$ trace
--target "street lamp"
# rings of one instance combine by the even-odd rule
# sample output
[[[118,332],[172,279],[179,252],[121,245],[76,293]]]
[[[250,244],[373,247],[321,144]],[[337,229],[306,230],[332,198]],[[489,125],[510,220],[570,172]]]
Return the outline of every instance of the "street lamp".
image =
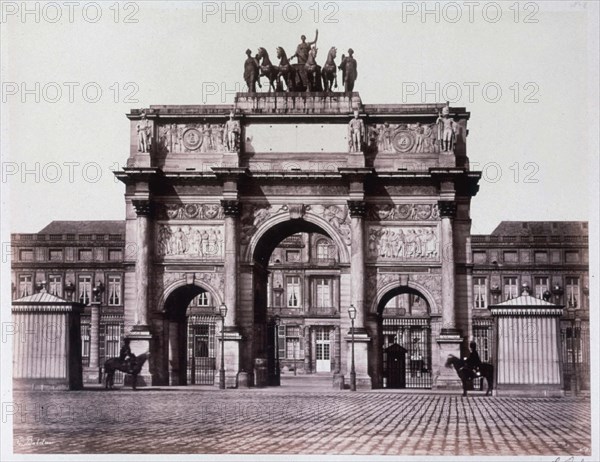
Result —
[[[219,307],[219,313],[221,317],[222,324],[221,329],[221,356],[220,369],[219,374],[220,372],[219,389],[225,389],[225,373],[224,350],[224,325],[225,319],[227,312],[227,307],[223,302]]]
[[[352,391],[356,391],[356,382],[355,361],[354,338],[354,321],[356,317],[356,309],[352,303],[348,309],[348,313],[351,321],[351,359],[350,382],[351,380],[350,389]]]
[[[278,333],[278,329],[280,318],[278,315],[275,315],[273,319],[274,325],[274,348],[275,362],[274,381],[276,386],[280,386],[281,382],[280,381],[280,368],[279,347],[278,340],[279,338]]]

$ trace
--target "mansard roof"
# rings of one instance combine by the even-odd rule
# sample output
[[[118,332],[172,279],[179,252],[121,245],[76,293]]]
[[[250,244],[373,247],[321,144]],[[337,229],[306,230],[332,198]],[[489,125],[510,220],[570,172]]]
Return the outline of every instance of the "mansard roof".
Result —
[[[41,230],[40,229],[39,234],[125,234],[125,220],[109,220],[87,221],[59,221],[53,221]]]
[[[524,236],[547,235],[588,235],[588,229],[587,222],[583,221],[502,221],[491,233],[492,236]]]

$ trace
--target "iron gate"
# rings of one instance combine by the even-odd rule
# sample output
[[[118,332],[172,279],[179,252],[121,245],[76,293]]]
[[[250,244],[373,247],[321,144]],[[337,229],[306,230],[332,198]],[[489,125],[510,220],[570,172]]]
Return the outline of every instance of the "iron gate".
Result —
[[[190,316],[188,319],[188,330],[187,334],[188,344],[187,373],[187,383],[199,385],[214,385],[216,365],[215,350],[215,323],[213,320],[209,321],[198,316]]]
[[[562,321],[561,326],[561,350],[565,388],[569,389],[573,386],[572,382],[576,377],[578,388],[582,390],[590,390],[590,361],[589,338],[589,321],[578,319]]]
[[[431,358],[431,332],[429,318],[384,318],[382,328],[383,340],[384,387],[428,389],[432,387]],[[403,363],[404,367],[399,369],[390,363],[392,359]],[[397,373],[404,374],[403,380],[397,377]],[[390,352],[397,356],[388,358]],[[404,357],[398,356],[399,352]],[[395,347],[397,344],[400,348]]]

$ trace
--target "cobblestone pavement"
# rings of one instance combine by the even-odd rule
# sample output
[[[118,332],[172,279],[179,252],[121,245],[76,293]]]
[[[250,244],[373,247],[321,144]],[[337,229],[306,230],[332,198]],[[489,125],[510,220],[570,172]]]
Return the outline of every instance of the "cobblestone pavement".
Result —
[[[465,399],[456,394],[392,393],[381,391],[300,391],[280,389],[220,390],[189,387],[185,388],[141,389],[136,392],[126,389],[110,391],[92,390],[65,392],[15,392],[13,403],[3,403],[3,417],[13,413],[14,453],[130,453],[345,454],[417,455],[563,455],[584,456],[590,453],[590,400],[580,398],[502,398],[473,395]]]

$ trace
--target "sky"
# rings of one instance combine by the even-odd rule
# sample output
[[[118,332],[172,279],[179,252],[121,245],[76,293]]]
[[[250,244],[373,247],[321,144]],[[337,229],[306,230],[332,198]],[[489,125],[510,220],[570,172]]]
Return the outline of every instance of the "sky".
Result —
[[[111,173],[125,165],[128,154],[129,123],[125,115],[131,109],[157,104],[231,104],[235,90],[245,90],[242,77],[245,49],[284,47],[290,57],[303,33],[311,40],[319,28],[320,65],[330,46],[338,47],[338,57],[352,46],[360,73],[355,87],[364,103],[410,103],[450,101],[453,106],[466,107],[471,114],[467,147],[473,170],[483,170],[480,191],[472,202],[472,233],[490,233],[501,220],[595,220],[598,203],[598,79],[598,10],[594,4],[582,2],[480,2],[476,5],[460,2],[229,2],[123,2],[119,3],[55,2],[51,5],[33,1],[30,13],[24,14],[22,2],[4,2],[0,22],[2,37],[2,226],[12,232],[37,232],[52,220],[124,219],[124,187]]]

